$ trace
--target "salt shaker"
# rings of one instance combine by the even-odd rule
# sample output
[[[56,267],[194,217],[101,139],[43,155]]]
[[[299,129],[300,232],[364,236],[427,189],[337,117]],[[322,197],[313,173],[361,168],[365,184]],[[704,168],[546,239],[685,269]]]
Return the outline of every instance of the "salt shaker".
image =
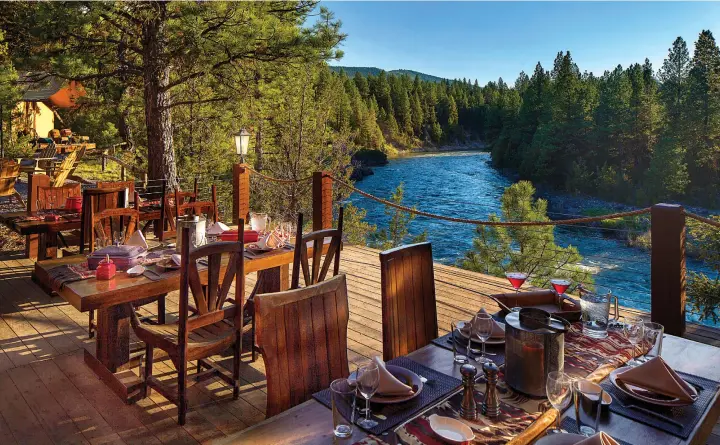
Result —
[[[461,417],[468,420],[477,420],[477,405],[474,398],[475,378],[477,371],[476,367],[470,364],[465,364],[461,366],[460,372],[462,376],[463,392],[463,398],[460,410]]]
[[[481,409],[484,415],[490,418],[495,418],[499,416],[500,412],[500,405],[497,390],[498,375],[499,371],[498,366],[493,362],[488,362],[483,365],[483,369],[486,379],[486,389]]]

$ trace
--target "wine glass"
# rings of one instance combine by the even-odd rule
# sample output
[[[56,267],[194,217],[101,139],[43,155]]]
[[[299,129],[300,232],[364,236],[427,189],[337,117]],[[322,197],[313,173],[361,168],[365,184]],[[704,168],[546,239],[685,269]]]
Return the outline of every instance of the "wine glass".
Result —
[[[528,276],[526,273],[518,272],[506,272],[505,274],[510,283],[515,290],[519,293],[519,288],[523,285],[526,280]]]
[[[567,291],[571,284],[571,280],[566,279],[555,278],[550,280],[550,282],[558,296],[559,297]]]
[[[371,429],[378,425],[378,423],[370,418],[371,409],[370,408],[370,400],[377,390],[379,386],[380,380],[378,364],[374,362],[358,367],[356,374],[356,379],[357,389],[360,394],[366,401],[365,418],[359,421],[357,424],[366,429]]]
[[[627,316],[623,329],[624,335],[632,345],[632,357],[627,363],[628,366],[634,367],[643,363],[636,359],[636,347],[644,339],[644,322],[641,316]]]
[[[492,333],[494,321],[490,315],[481,312],[476,314],[472,321],[471,327],[472,335],[474,335],[482,342],[482,348],[481,357],[474,359],[480,363],[485,363],[493,361],[485,357],[485,343],[490,337]]]
[[[573,380],[568,374],[560,371],[548,372],[546,383],[546,392],[548,400],[551,404],[558,412],[556,419],[555,427],[548,430],[547,434],[556,434],[566,432],[560,428],[563,410],[569,406],[572,400],[573,390],[572,386]]]

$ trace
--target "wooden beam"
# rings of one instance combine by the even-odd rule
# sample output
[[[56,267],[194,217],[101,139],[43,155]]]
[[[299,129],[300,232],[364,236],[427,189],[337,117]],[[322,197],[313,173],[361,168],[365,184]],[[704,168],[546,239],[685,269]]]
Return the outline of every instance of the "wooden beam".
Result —
[[[313,231],[332,228],[332,179],[325,175],[328,172],[314,172],[312,178],[312,183],[313,189],[312,193],[313,205]]]
[[[667,204],[656,204],[651,209],[651,320],[663,324],[666,333],[679,336],[684,335],[686,324],[685,306],[686,302],[686,266],[685,251],[686,237],[685,218],[682,206]]]
[[[232,216],[233,224],[237,224],[240,219],[247,221],[249,220],[250,204],[250,170],[248,169],[246,164],[233,164],[233,195]]]
[[[27,210],[31,212],[39,210],[37,208],[38,187],[49,187],[51,183],[51,180],[49,176],[44,174],[31,174],[28,175]],[[33,259],[38,259],[38,253],[40,236],[37,234],[26,235],[25,257]]]

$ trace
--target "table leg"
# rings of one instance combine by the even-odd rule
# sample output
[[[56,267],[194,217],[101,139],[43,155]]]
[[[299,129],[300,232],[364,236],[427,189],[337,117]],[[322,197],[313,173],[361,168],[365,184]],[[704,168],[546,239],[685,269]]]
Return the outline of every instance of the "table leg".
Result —
[[[37,259],[39,255],[39,238],[40,238],[38,234],[32,234],[26,235],[25,252],[25,256],[30,259]]]
[[[58,236],[57,232],[50,232],[45,235],[45,249],[42,251],[45,252],[45,257],[49,259],[53,259],[57,258]]]
[[[287,290],[289,287],[289,264],[264,270],[258,272],[258,280],[261,280],[261,284],[258,288],[257,293],[259,294],[275,292]]]
[[[47,259],[47,233],[39,233],[38,247],[37,260],[42,261]]]
[[[130,304],[122,304],[103,309],[99,309],[96,314],[97,322],[96,358],[111,372],[115,372],[129,361],[130,315],[132,308]]]

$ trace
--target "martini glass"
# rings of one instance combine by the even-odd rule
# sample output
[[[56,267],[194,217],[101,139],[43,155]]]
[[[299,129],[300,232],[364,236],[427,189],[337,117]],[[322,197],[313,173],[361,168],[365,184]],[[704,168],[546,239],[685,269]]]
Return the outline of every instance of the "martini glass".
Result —
[[[566,292],[566,290],[570,287],[571,283],[571,281],[566,279],[551,279],[550,282],[558,296],[560,296]]]
[[[526,280],[528,276],[526,273],[518,272],[506,272],[506,276],[513,288],[519,293],[519,288],[523,285]]]

